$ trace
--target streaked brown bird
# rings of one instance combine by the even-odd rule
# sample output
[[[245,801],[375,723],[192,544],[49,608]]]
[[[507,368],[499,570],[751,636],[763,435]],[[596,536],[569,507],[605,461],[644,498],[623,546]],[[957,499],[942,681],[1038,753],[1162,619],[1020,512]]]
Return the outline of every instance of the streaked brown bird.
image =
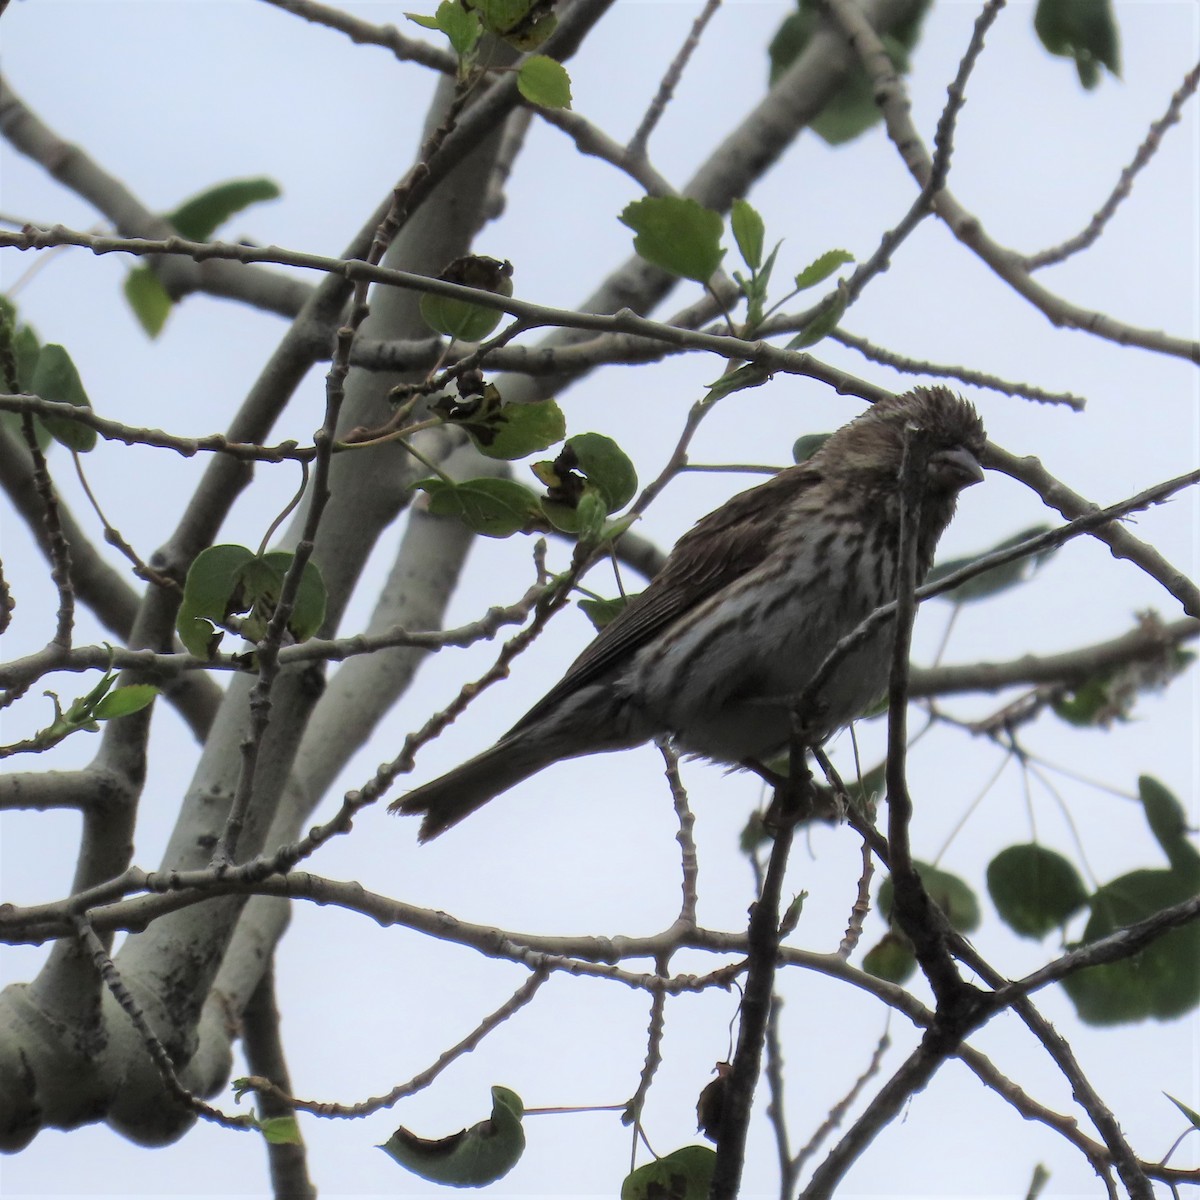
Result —
[[[896,597],[902,461],[907,427],[925,431],[929,452],[917,539],[918,579],[929,571],[937,542],[952,518],[960,490],[983,479],[979,458],[987,435],[973,406],[944,387],[922,387],[878,403],[833,434],[811,458],[730,499],[681,538],[657,575],[574,661],[560,682],[494,746],[392,804],[389,811],[424,815],[419,839],[435,837],[493,798],[557,760],[630,747],[669,734],[681,751],[735,766],[764,761],[789,747],[794,703],[837,642],[873,611]],[[895,627],[886,624],[843,658],[797,717],[813,746],[866,711],[886,690]]]

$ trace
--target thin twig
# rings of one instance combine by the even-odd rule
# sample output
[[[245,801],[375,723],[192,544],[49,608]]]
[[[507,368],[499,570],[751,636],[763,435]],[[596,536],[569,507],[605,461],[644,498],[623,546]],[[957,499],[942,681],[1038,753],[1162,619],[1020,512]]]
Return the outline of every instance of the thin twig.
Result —
[[[22,416],[22,430],[26,445],[33,462],[33,482],[42,506],[45,534],[51,565],[50,576],[58,593],[58,606],[55,631],[51,643],[64,650],[70,650],[74,623],[74,592],[71,576],[71,557],[70,548],[63,533],[57,493],[49,473],[45,456],[38,442],[37,432],[32,416],[25,412]]]
[[[258,1096],[260,1120],[294,1116],[294,1107],[283,1098],[292,1089],[280,1032],[280,1016],[276,1000],[274,963],[272,959],[264,970],[242,1014],[242,1045],[250,1075],[269,1079],[278,1090],[278,1094],[263,1090]],[[308,1174],[305,1148],[297,1130],[296,1139],[277,1142],[269,1138],[265,1139],[274,1200],[317,1200],[317,1191]]]
[[[1164,115],[1153,123],[1130,163],[1123,169],[1113,191],[1085,228],[1080,233],[1058,245],[1025,257],[1021,263],[1027,271],[1036,271],[1046,266],[1059,263],[1095,243],[1120,205],[1131,193],[1136,176],[1151,161],[1161,144],[1163,136],[1170,127],[1179,121],[1182,108],[1200,84],[1200,62],[1188,72],[1180,86],[1172,96]]]
[[[752,1102],[759,1074],[778,962],[780,935],[780,900],[796,823],[811,786],[811,777],[804,768],[804,747],[792,746],[790,778],[776,791],[779,807],[775,837],[760,895],[752,909],[747,935],[749,952],[747,977],[740,1010],[738,1041],[724,1092],[713,1175],[708,1200],[733,1200],[739,1194]]]
[[[665,762],[665,773],[671,793],[679,827],[675,837],[680,847],[682,883],[682,901],[679,920],[694,925],[696,921],[698,898],[698,859],[694,833],[695,818],[690,806],[688,795],[679,773],[679,756],[667,740],[659,740],[658,746]]]
[[[98,973],[114,998],[136,1028],[162,1079],[171,1095],[183,1106],[208,1120],[225,1128],[244,1131],[255,1128],[255,1118],[248,1116],[230,1116],[207,1104],[188,1090],[179,1079],[170,1055],[149,1025],[139,1004],[124,983],[118,970],[85,914],[75,914],[72,919],[75,934],[92,960]]]
[[[705,28],[721,5],[721,0],[708,0],[695,20],[685,40],[664,75],[655,95],[628,145],[628,153],[635,159],[644,159],[649,138],[672,98],[689,60],[698,46]]]
[[[497,1009],[483,1018],[471,1032],[437,1057],[432,1064],[407,1081],[398,1085],[385,1094],[354,1103],[346,1104],[328,1101],[304,1100],[285,1094],[269,1079],[253,1077],[245,1081],[249,1088],[264,1096],[274,1096],[293,1109],[324,1118],[362,1118],[395,1105],[398,1101],[425,1089],[453,1062],[472,1051],[493,1031],[531,1001],[548,976],[545,970],[533,970],[526,981]]]
[[[864,339],[839,328],[829,334],[832,339],[857,351],[868,359],[907,374],[917,374],[954,379],[962,383],[995,391],[1012,396],[1020,396],[1043,403],[1059,404],[1081,412],[1085,407],[1087,401],[1071,393],[1049,391],[1024,382],[1010,381],[994,375],[959,366],[916,359],[885,350]]]

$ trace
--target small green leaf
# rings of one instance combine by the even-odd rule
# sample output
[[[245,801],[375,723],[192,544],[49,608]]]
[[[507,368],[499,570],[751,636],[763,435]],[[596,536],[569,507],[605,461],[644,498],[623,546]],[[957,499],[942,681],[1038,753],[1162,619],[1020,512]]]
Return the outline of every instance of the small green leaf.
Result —
[[[753,363],[746,363],[732,371],[728,372],[709,385],[705,398],[705,403],[712,403],[732,393],[763,385],[772,378],[772,371]]]
[[[105,696],[94,707],[94,717],[99,720],[105,720],[132,714],[148,706],[161,691],[157,686],[143,684],[119,687]]]
[[[542,514],[551,525],[562,532],[574,535],[581,540],[595,538],[597,514],[602,521],[604,505],[594,485],[584,484],[570,504],[543,496],[540,501]]]
[[[131,269],[126,277],[123,287],[124,294],[137,319],[150,338],[156,338],[162,330],[171,310],[173,302],[156,275],[146,265]]]
[[[877,122],[881,115],[874,99],[874,88],[862,65],[854,64],[847,73],[841,86],[809,126],[830,145],[839,145],[854,138]],[[792,14],[782,23],[770,45],[770,81],[773,85],[793,64],[807,48],[814,33],[821,25],[821,16],[812,0],[801,0],[800,11]],[[909,53],[918,40],[923,19],[932,0],[922,0],[909,8],[909,16],[881,38],[897,73],[906,73],[909,66]]]
[[[810,6],[800,5],[800,11],[790,13],[783,21],[769,44],[768,51],[770,66],[769,81],[772,85],[787,71],[807,46],[816,23],[816,15]]]
[[[854,256],[845,250],[833,249],[822,254],[795,277],[795,285],[798,290],[806,290],[824,281],[836,272],[840,266],[855,262]]]
[[[795,441],[792,450],[793,462],[797,464],[807,461],[830,439],[831,433],[817,433],[802,436]]]
[[[420,300],[420,315],[434,331],[457,340],[467,342],[479,342],[488,336],[496,327],[504,316],[503,312],[454,298],[426,293]]]
[[[974,891],[960,877],[927,864],[914,860],[914,865],[930,898],[941,908],[953,928],[963,933],[970,933],[977,929],[981,920],[980,906]],[[880,912],[891,922],[893,915],[893,881],[889,875],[881,885],[877,904]]]
[[[569,74],[560,62],[545,55],[536,55],[527,58],[518,71],[517,78],[518,91],[532,104],[549,109],[570,109],[572,97]]]
[[[207,548],[198,555],[189,569],[184,586],[184,592],[176,622],[176,629],[185,647],[196,657],[206,658],[215,652],[223,634],[213,627],[223,624],[233,612],[243,611],[238,572],[255,556],[248,548],[239,545],[223,544]]]
[[[751,271],[757,271],[761,265],[765,236],[765,224],[760,214],[745,199],[738,199],[733,202],[731,212],[731,226],[735,241],[744,261]]]
[[[247,613],[242,626],[242,635],[255,643],[264,637],[280,596],[285,577],[294,559],[294,553],[287,551],[271,551],[260,557],[253,557],[234,572],[235,589],[240,599],[239,607],[232,610]],[[323,622],[326,605],[326,592],[321,574],[315,563],[310,559],[305,562],[286,629],[296,643],[306,640],[315,634]]]
[[[406,1169],[426,1180],[458,1186],[481,1187],[500,1179],[515,1166],[524,1151],[525,1139],[522,1123],[524,1108],[520,1097],[506,1087],[494,1086],[491,1090],[493,1101],[491,1117],[442,1139],[421,1139],[402,1126],[380,1148]]]
[[[968,603],[987,598],[1027,581],[1040,566],[1056,552],[1057,547],[1049,547],[1015,561],[992,568],[968,580],[947,592],[941,593],[939,598],[949,600],[956,604]],[[1040,524],[1025,529],[1003,540],[988,550],[976,555],[952,559],[934,566],[927,577],[926,583],[934,583],[990,554],[1008,549],[1048,531],[1051,526]]]
[[[1079,727],[1108,726],[1117,720],[1125,720],[1125,713],[1118,707],[1114,707],[1108,684],[1109,674],[1105,674],[1071,688],[1067,688],[1050,702],[1052,711],[1067,723]]]
[[[536,0],[466,0],[467,4],[478,12],[490,30],[497,33],[504,34],[528,18]]]
[[[1164,785],[1150,776],[1143,775],[1138,778],[1139,795],[1150,828],[1174,870],[1183,875],[1192,875],[1200,881],[1200,855],[1190,841],[1187,814],[1182,804]]]
[[[436,17],[409,12],[405,13],[406,18],[422,27],[436,32],[441,31],[441,27]]]
[[[1039,0],[1034,19],[1035,31],[1045,47],[1051,54],[1072,58],[1075,62],[1080,81],[1085,89],[1093,89],[1100,81],[1102,65],[1116,76],[1120,77],[1120,55],[1118,30],[1110,0]]]
[[[65,348],[51,342],[41,347],[30,383],[32,392],[47,400],[64,402],[90,410],[91,405],[76,368]],[[96,445],[96,430],[67,418],[45,417],[40,420],[55,439],[69,448],[81,452],[88,452]]]
[[[581,473],[598,488],[605,500],[607,513],[617,512],[632,500],[637,490],[637,473],[630,459],[613,439],[599,433],[581,433],[570,438],[566,444],[574,453]]]
[[[719,266],[724,253],[720,246],[723,223],[720,214],[704,207],[692,199],[676,197],[646,197],[628,204],[619,217],[620,221],[635,232],[634,248],[641,257],[669,272],[705,284]]]
[[[447,37],[454,52],[464,64],[472,60],[483,31],[478,14],[451,0],[445,0],[439,5],[436,16],[429,25],[424,21],[418,21],[427,27],[439,30]],[[413,14],[408,14],[410,19],[418,20]]]
[[[465,428],[479,452],[493,459],[512,461],[543,450],[563,439],[566,431],[565,419],[557,403],[552,399],[526,404],[505,404],[495,386],[489,384],[481,397],[460,403],[434,405],[434,410],[451,422]]]
[[[166,217],[183,238],[194,241],[207,241],[216,229],[237,213],[256,203],[277,198],[282,194],[278,185],[268,178],[258,177],[248,179],[234,180],[215,185],[183,202]]]
[[[259,1129],[268,1143],[274,1145],[300,1145],[302,1140],[300,1134],[298,1122],[294,1114],[264,1118],[258,1122]]]
[[[13,342],[13,352],[17,370],[19,389],[24,392],[29,392],[41,348],[36,335],[30,327],[22,325],[16,332]]]
[[[40,343],[34,330],[29,326],[16,324],[16,308],[7,297],[0,296],[0,343],[9,349],[16,372],[15,379],[3,379],[3,386],[14,393],[32,393],[31,385],[40,351]],[[19,443],[24,444],[23,417],[19,412],[5,411],[0,413],[0,427],[7,429]],[[41,420],[35,417],[33,422],[36,442],[40,450],[45,451],[53,438]]]
[[[1184,1115],[1191,1123],[1194,1129],[1200,1130],[1200,1114],[1174,1097],[1164,1092],[1164,1094]]]
[[[1063,926],[1070,917],[1088,904],[1088,892],[1074,866],[1061,855],[1035,844],[1023,844],[1008,847],[995,856],[987,868],[987,884],[992,900],[1005,923],[1022,937],[1040,938],[1052,930]]]
[[[1200,1000],[1200,924],[1195,922],[1167,932],[1133,957],[1085,969],[1066,978],[1063,985],[1083,1022],[1095,1025],[1126,1023],[1151,1018],[1166,1021],[1194,1010]],[[1092,912],[1083,934],[1084,945],[1150,916],[1164,908],[1193,898],[1196,880],[1181,872],[1143,869],[1126,874],[1100,888],[1091,899]]]
[[[581,599],[577,602],[579,607],[589,619],[597,631],[601,630],[613,621],[625,608],[632,597],[626,596],[621,596],[610,599]]]
[[[1039,1200],[1050,1178],[1050,1172],[1043,1164],[1039,1163],[1034,1166],[1029,1185],[1025,1192],[1025,1200]]]
[[[912,976],[916,969],[916,959],[908,939],[898,932],[888,932],[864,957],[862,965],[864,971],[873,976],[895,984],[902,984]]]
[[[413,486],[429,494],[429,512],[439,515],[456,517],[475,532],[491,537],[503,538],[539,522],[542,514],[537,499],[529,489],[512,480],[489,478],[472,479],[458,484],[432,478],[419,481]]]
[[[460,341],[480,342],[493,331],[505,315],[503,311],[467,301],[426,292],[420,299],[420,313],[428,325],[437,332]],[[468,255],[455,260],[438,276],[441,280],[507,297],[513,292],[511,263],[479,255]]]
[[[805,349],[819,342],[836,328],[845,312],[849,299],[849,293],[844,283],[839,281],[831,299],[827,300],[824,306],[804,328],[787,343],[787,348],[793,350]]]
[[[716,1160],[716,1153],[709,1146],[691,1145],[674,1151],[635,1170],[622,1182],[619,1200],[707,1200]]]
[[[780,936],[785,937],[797,927],[808,893],[804,890],[795,895],[785,911],[780,921]]]

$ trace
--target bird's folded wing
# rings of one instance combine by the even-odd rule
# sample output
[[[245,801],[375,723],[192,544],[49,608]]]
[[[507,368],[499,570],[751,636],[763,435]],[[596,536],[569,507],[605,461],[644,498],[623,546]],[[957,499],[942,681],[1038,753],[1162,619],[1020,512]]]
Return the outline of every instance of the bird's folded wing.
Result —
[[[689,611],[731,585],[758,566],[770,553],[781,512],[823,478],[815,466],[806,463],[784,470],[766,482],[736,496],[700,521],[680,539],[661,571],[596,638],[573,663],[556,686],[508,732],[515,733],[555,709],[567,695],[605,675]],[[764,510],[772,518],[764,525]]]

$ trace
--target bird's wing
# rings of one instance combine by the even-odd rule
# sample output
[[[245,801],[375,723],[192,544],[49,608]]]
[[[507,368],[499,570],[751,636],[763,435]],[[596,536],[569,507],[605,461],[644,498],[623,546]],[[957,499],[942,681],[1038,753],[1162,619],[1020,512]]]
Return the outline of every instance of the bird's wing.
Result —
[[[779,523],[772,518],[764,527],[763,510],[775,517],[821,480],[822,474],[815,464],[806,463],[785,470],[767,481],[738,495],[699,521],[678,543],[659,573],[596,638],[571,665],[561,680],[508,732],[516,733],[555,708],[566,696],[597,679],[622,662],[692,608],[744,576],[769,555]]]

